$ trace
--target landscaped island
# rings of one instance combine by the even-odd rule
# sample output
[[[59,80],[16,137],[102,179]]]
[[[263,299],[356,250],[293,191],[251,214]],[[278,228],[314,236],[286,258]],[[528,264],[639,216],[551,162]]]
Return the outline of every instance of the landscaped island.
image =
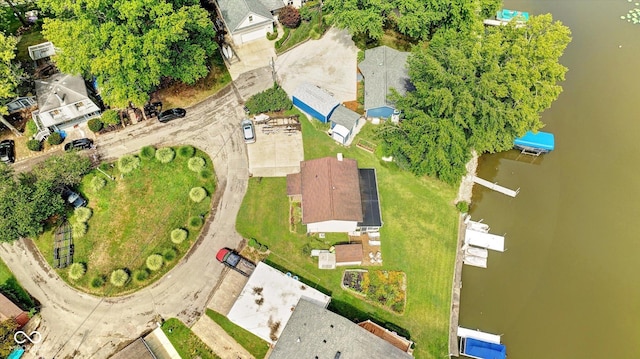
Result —
[[[187,253],[200,234],[205,219],[209,214],[212,196],[215,189],[215,179],[211,161],[206,154],[190,146],[176,148],[166,148],[143,147],[138,155],[127,155],[112,163],[104,163],[84,176],[78,190],[88,201],[88,206],[77,208],[67,219],[73,236],[73,264],[57,270],[58,274],[74,287],[96,295],[111,296],[132,292],[158,279],[175,265],[183,255]],[[35,242],[46,260],[56,268],[60,264],[54,259],[60,255],[54,252],[54,241],[60,226],[66,221],[58,217]]]

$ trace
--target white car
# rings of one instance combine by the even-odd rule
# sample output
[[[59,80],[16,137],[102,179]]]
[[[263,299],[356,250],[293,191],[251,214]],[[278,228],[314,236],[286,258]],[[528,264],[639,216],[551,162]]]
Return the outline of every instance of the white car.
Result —
[[[255,128],[251,120],[247,119],[244,119],[241,123],[242,131],[244,140],[246,144],[254,143],[256,140]]]

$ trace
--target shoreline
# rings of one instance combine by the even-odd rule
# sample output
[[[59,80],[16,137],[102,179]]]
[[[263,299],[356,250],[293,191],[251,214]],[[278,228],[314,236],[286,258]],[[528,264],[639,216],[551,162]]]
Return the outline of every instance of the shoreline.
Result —
[[[465,228],[464,219],[466,213],[459,213],[459,219],[456,250],[456,255],[452,285],[449,333],[449,357],[454,356],[459,357],[459,350],[457,336],[457,330],[459,322],[460,295],[462,284],[463,250]],[[474,185],[473,178],[476,174],[479,155],[474,151],[472,151],[472,159],[465,165],[466,171],[466,175],[462,178],[455,203],[463,201],[471,204],[473,185]]]

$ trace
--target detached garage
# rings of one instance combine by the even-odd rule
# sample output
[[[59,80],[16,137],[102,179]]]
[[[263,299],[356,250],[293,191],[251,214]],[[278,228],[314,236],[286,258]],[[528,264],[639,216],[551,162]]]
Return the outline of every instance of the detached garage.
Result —
[[[339,105],[339,101],[330,94],[317,86],[307,83],[303,83],[292,93],[292,100],[294,105],[304,112],[324,123],[328,122],[333,112]]]
[[[337,106],[331,115],[330,119],[331,125],[331,134],[332,138],[341,144],[346,145],[351,138],[355,135],[355,131],[360,121],[361,115],[343,106]]]

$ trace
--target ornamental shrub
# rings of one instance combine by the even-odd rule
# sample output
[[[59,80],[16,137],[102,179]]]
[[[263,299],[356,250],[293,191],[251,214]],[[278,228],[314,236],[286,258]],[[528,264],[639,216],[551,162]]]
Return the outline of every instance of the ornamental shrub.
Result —
[[[140,157],[145,160],[149,160],[154,158],[156,153],[156,148],[152,146],[145,146],[141,148],[140,153]]]
[[[211,179],[213,176],[213,172],[208,169],[204,168],[206,169],[201,170],[198,174],[201,179],[206,180]]]
[[[177,251],[172,248],[170,248],[163,251],[163,255],[164,259],[166,262],[170,262],[174,260],[177,256]]]
[[[145,269],[140,269],[135,271],[134,270],[133,277],[136,282],[144,282],[149,276],[149,272]]]
[[[92,178],[91,182],[91,186],[94,191],[96,192],[100,190],[106,186],[106,181],[104,178],[96,176],[97,177]]]
[[[125,174],[131,172],[135,169],[139,167],[140,163],[140,158],[136,156],[132,155],[126,155],[121,157],[120,157],[117,162],[117,166],[120,172]]]
[[[158,161],[165,164],[171,162],[175,157],[175,151],[170,147],[159,148],[155,153],[155,156]]]
[[[47,141],[50,145],[58,145],[62,143],[63,141],[63,139],[59,132],[53,132],[48,136]]]
[[[78,223],[79,222],[85,223],[91,218],[92,214],[92,210],[90,208],[84,207],[79,207],[74,210],[75,217]]]
[[[149,256],[148,256],[146,260],[146,265],[148,269],[152,271],[156,271],[160,269],[162,266],[164,262],[163,256],[159,254],[153,254]]]
[[[122,287],[128,283],[129,279],[129,273],[123,269],[117,269],[112,272],[110,276],[110,280],[111,284],[117,287]]]
[[[272,32],[268,32],[266,36],[269,41],[272,41],[276,39],[278,35],[277,28],[278,27],[274,27],[274,31]]]
[[[193,229],[199,229],[203,224],[203,218],[202,218],[199,216],[194,216],[189,219],[189,227]]]
[[[94,118],[90,120],[89,120],[87,124],[89,129],[93,132],[99,132],[103,127],[103,122],[99,119],[101,118]]]
[[[107,110],[102,113],[101,120],[104,124],[109,125],[117,125],[121,123],[120,117],[118,113],[118,111],[110,109],[111,110]]]
[[[72,234],[73,238],[82,238],[86,233],[88,228],[86,223],[82,222],[77,222],[72,224]]]
[[[188,233],[185,229],[179,228],[176,229],[172,230],[171,235],[171,241],[176,244],[182,243],[187,237]]]
[[[296,28],[300,25],[301,21],[301,17],[300,13],[297,9],[290,5],[283,7],[279,12],[278,17],[279,22],[284,26],[290,28]]]
[[[178,149],[178,154],[180,157],[187,158],[193,157],[195,153],[195,149],[193,146],[185,145],[187,146],[183,146]]]
[[[287,110],[291,109],[292,103],[286,92],[278,85],[274,85],[274,86],[249,98],[245,105],[249,109],[249,113],[277,112],[275,111]]]
[[[198,203],[202,201],[207,195],[207,194],[206,190],[202,187],[195,187],[190,190],[189,195],[190,199],[194,202]]]
[[[69,267],[68,274],[69,278],[73,280],[77,280],[81,278],[86,272],[86,269],[83,263],[74,263]]]
[[[41,151],[42,147],[42,143],[39,141],[35,139],[31,139],[26,142],[26,144],[27,148],[32,151]]]
[[[93,288],[98,288],[102,287],[105,283],[105,279],[104,276],[100,275],[95,277],[91,280],[90,286]]]
[[[310,21],[313,17],[314,13],[318,12],[317,11],[315,7],[308,5],[310,4],[304,4],[299,10],[301,20],[308,21]]]
[[[468,213],[469,209],[469,203],[464,201],[459,201],[461,202],[456,203],[456,208],[462,213]]]
[[[204,169],[206,163],[204,159],[200,157],[193,157],[188,160],[188,167],[191,171],[195,172],[199,172]]]
[[[25,136],[30,137],[36,134],[38,131],[37,125],[33,119],[31,119],[26,123],[25,130]]]

